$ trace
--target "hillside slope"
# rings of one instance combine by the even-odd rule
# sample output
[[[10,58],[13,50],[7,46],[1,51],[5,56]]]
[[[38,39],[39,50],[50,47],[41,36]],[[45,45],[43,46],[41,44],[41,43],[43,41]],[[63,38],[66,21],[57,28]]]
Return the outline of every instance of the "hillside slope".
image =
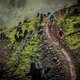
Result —
[[[79,80],[80,70],[80,4],[75,4],[69,7],[65,8],[62,10],[55,12],[55,15],[57,12],[58,17],[56,23],[57,26],[55,26],[59,29],[62,28],[65,33],[65,37],[63,41],[62,40],[63,48],[64,46],[66,50],[70,52],[70,55],[75,59],[72,61],[75,61],[75,64],[77,72],[78,80]]]

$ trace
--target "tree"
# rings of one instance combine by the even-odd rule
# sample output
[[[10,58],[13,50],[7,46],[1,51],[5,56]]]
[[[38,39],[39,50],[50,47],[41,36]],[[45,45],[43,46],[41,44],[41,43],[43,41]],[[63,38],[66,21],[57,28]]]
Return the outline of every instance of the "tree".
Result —
[[[78,5],[80,2],[80,0],[78,0],[77,3]]]
[[[25,6],[26,0],[10,0],[10,4],[15,7],[21,7]]]
[[[80,32],[80,30],[73,32],[67,35],[66,37],[69,36],[76,34]]]

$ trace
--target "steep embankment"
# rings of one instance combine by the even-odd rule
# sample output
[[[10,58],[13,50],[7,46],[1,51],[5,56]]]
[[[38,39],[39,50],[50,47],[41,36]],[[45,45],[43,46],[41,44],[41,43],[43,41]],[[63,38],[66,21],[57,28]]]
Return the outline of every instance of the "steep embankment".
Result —
[[[62,40],[63,47],[70,53],[68,54],[72,57],[70,57],[72,61],[74,64],[76,71],[77,75],[77,79],[79,80],[80,68],[80,53],[79,55],[80,51],[80,36],[79,38],[80,32],[80,22],[79,24],[80,20],[80,10],[79,12],[80,6],[79,7],[80,4],[75,4],[71,6],[62,10],[55,12],[56,15],[57,13],[58,19],[57,17],[56,24],[55,25],[57,29],[62,28],[64,31],[66,36],[65,36],[64,40]]]
[[[32,78],[26,75],[27,72],[28,74],[30,67],[30,63],[33,62],[41,63],[43,67],[44,71],[45,69],[46,71],[44,74],[45,80],[46,78],[49,79],[66,80],[67,80],[67,76],[66,78],[65,76],[68,71],[68,69],[66,72],[64,65],[63,67],[63,63],[60,61],[64,58],[61,56],[62,59],[60,60],[57,54],[56,56],[56,53],[59,53],[60,56],[60,51],[58,51],[55,47],[55,46],[53,47],[51,43],[47,41],[43,35],[39,34],[40,31],[39,30],[40,22],[39,24],[39,19],[35,18],[32,19],[26,23],[23,23],[22,25],[22,29],[23,33],[19,34],[20,33],[16,31],[17,27],[9,28],[2,29],[0,32],[0,36],[2,35],[4,36],[0,37],[1,42],[4,42],[4,43],[1,43],[0,46],[3,52],[2,55],[0,58],[0,62],[1,64],[0,69],[1,67],[0,71],[0,75],[1,75],[0,79],[13,80],[19,79],[20,80],[29,80]],[[9,59],[5,59],[6,62],[4,64],[4,61],[2,63],[1,61],[4,59],[2,56],[4,55],[4,56],[5,57]],[[24,33],[27,29],[28,33],[27,33],[24,38]],[[16,33],[17,37],[21,37],[17,40],[16,41],[15,35]],[[5,43],[4,41],[6,41],[9,40],[9,42],[5,42],[8,43],[6,44]],[[3,48],[8,48],[6,49],[8,50],[5,49]],[[49,71],[46,70],[49,69]],[[7,55],[5,55],[3,54],[5,54]],[[5,34],[2,34],[3,33]],[[5,52],[6,50],[6,53]],[[5,46],[6,45],[6,46],[6,47]]]
[[[71,79],[69,80],[75,80],[76,79],[76,75],[75,68],[72,61],[70,57],[64,48],[60,49],[59,46],[58,42],[53,40],[53,36],[52,38],[50,34],[51,32],[48,26],[44,26],[46,27],[45,30],[46,35],[49,40],[54,43],[54,46],[55,44],[58,48],[59,49],[61,50],[63,54],[60,55],[64,55],[65,59],[64,60],[65,63],[67,59],[67,65],[69,65],[69,67],[66,67],[69,68],[70,72],[70,75]],[[54,37],[54,39],[55,39],[55,38]],[[64,63],[64,65],[65,65],[65,64]]]
[[[71,5],[73,3],[77,1],[75,0],[65,1],[65,2],[61,0],[5,0],[7,1],[3,0],[0,0],[0,24],[1,22],[0,27],[5,27],[3,26],[7,27],[5,26],[10,27],[16,26],[18,22],[23,20],[25,17],[25,16],[30,17],[34,17],[35,16],[37,12],[44,13],[48,12],[48,11],[52,12],[61,9],[59,8],[63,8],[65,4]],[[59,4],[59,6],[56,5]]]

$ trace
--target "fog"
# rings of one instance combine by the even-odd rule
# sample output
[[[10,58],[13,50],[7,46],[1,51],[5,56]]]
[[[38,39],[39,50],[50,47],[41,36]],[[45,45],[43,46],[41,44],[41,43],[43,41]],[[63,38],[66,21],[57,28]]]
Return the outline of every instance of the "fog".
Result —
[[[68,6],[75,3],[77,1],[75,0],[0,0],[0,21],[4,22],[1,24],[0,23],[0,27],[3,26],[9,26],[7,27],[15,26],[17,23],[18,22],[23,20],[25,16],[30,17],[34,17],[35,16],[37,12],[43,13],[47,13],[49,11],[53,13],[54,12],[62,8],[66,5]]]

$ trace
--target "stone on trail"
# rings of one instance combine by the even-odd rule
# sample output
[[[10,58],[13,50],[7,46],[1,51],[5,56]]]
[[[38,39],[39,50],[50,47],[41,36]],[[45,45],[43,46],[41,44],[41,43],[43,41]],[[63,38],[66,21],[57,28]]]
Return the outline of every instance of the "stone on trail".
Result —
[[[59,59],[57,57],[53,57],[53,60],[57,61]]]
[[[11,52],[13,49],[13,45],[12,45],[8,47]]]

